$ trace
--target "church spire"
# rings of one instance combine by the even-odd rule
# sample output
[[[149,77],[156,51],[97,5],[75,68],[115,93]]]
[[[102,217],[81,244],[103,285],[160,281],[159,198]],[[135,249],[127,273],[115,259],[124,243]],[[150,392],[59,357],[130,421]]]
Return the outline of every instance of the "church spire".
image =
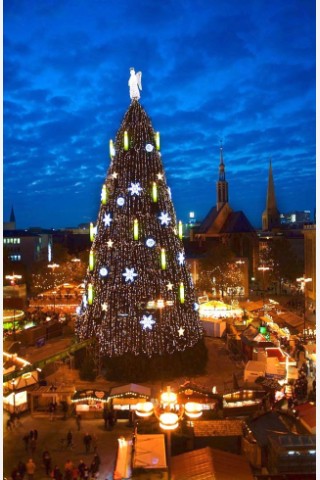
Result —
[[[14,212],[13,205],[12,207],[10,217],[10,222],[15,223],[16,221]]]
[[[219,179],[217,183],[217,211],[221,210],[220,209],[224,204],[228,203],[228,183],[225,178],[225,168],[223,156],[223,148],[221,143],[220,148],[220,154],[219,175]]]
[[[265,231],[269,231],[273,228],[279,226],[280,222],[280,215],[277,206],[275,194],[273,175],[272,166],[272,161],[270,158],[269,170],[268,183],[266,204],[266,208],[262,215],[262,229]]]

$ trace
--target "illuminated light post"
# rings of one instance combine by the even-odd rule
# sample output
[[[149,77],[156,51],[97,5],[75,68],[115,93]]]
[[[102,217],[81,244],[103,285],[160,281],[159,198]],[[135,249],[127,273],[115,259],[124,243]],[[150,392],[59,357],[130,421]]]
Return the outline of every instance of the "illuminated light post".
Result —
[[[304,295],[303,306],[303,334],[305,337],[306,327],[306,303],[305,288],[305,284],[311,282],[312,280],[312,278],[307,278],[304,276],[302,277],[296,279],[296,280],[301,286],[301,290],[302,290]]]
[[[5,278],[10,281],[10,283],[13,287],[13,288],[17,285],[16,280],[20,280],[22,279],[22,275],[18,275],[13,272],[12,275],[6,275]],[[13,326],[13,338],[15,341],[16,337],[16,330],[15,326],[16,312],[15,306],[14,305],[14,309]]]
[[[155,407],[152,402],[137,403],[135,412],[138,417],[146,418],[154,414],[158,420],[160,428],[165,431],[167,438],[168,473],[169,480],[171,479],[171,432],[177,429],[184,414],[191,419],[199,418],[202,414],[202,409],[201,404],[194,402],[188,402],[184,405],[179,405],[178,403],[177,394],[173,392],[169,386],[168,386],[166,391],[161,394],[159,404]]]

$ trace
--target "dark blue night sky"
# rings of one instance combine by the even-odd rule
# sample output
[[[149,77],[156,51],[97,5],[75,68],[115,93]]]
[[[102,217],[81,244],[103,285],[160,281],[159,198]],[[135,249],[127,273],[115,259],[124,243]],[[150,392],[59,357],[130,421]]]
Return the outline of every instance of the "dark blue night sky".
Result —
[[[279,211],[314,210],[316,201],[315,120],[315,0],[228,0],[224,1],[200,0],[123,0],[4,0],[4,220],[8,220],[13,204],[19,229],[34,226],[59,228],[97,220],[101,188],[109,163],[109,139],[114,138],[130,102],[128,87],[129,67],[141,70],[143,91],[140,102],[161,134],[162,157],[178,218],[186,221],[189,211],[194,211],[201,220],[216,201],[215,187],[218,176],[220,138],[223,142],[230,203],[234,210],[243,210],[255,228],[261,226],[261,214],[265,207],[269,160],[272,159],[276,194]]]

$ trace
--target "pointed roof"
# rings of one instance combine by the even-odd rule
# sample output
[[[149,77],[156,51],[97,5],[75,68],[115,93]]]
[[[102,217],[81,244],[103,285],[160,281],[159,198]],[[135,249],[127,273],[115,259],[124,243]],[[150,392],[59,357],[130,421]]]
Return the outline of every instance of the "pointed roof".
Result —
[[[207,233],[210,228],[215,221],[217,217],[218,213],[216,206],[212,207],[205,218],[202,222],[197,231],[197,233]]]
[[[13,205],[12,207],[10,217],[10,222],[12,222],[12,223],[16,221],[14,212]]]
[[[221,233],[234,233],[255,232],[255,230],[247,218],[245,214],[241,211],[236,211],[238,212],[231,212],[228,217],[221,231]]]
[[[277,210],[277,207],[275,193],[273,176],[272,167],[272,161],[270,158],[269,171],[268,183],[267,196],[266,209],[270,211],[271,210]]]
[[[223,156],[223,148],[224,147],[220,146],[220,157],[219,174],[219,181],[225,181],[225,168]]]

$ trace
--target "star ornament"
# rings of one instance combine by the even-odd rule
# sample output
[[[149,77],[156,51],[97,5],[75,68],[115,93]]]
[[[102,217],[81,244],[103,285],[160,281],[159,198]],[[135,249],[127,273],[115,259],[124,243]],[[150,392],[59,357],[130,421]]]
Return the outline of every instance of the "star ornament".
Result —
[[[185,261],[185,257],[184,252],[179,252],[178,257],[178,262],[181,267],[183,265]]]
[[[128,282],[133,282],[138,275],[138,274],[134,272],[134,268],[126,268],[126,271],[122,274],[125,278],[125,281]]]
[[[104,304],[103,302],[101,306],[102,310],[102,311],[107,312],[108,308],[108,306],[106,302],[104,302]]]
[[[111,176],[113,177],[111,178],[117,179],[118,175],[119,174],[115,172],[114,173],[113,172]]]
[[[131,194],[131,196],[136,195],[138,195],[139,196],[141,191],[143,190],[139,182],[137,183],[131,183],[131,185],[128,189],[128,190]]]
[[[166,286],[168,290],[168,291],[172,291],[173,287],[173,285],[170,281]]]
[[[157,175],[158,180],[162,180],[163,178],[163,174],[159,173]]]
[[[143,330],[147,330],[148,329],[152,330],[152,326],[156,323],[154,319],[153,320],[152,315],[143,315],[142,319],[139,323],[143,326]]]
[[[184,334],[185,328],[184,330],[181,326],[178,331],[180,337],[184,335]]]
[[[109,227],[110,226],[112,221],[111,215],[110,213],[106,214],[105,212],[103,219],[103,220],[105,227]]]
[[[168,226],[171,221],[171,218],[168,213],[164,212],[161,212],[161,215],[158,217],[161,223],[161,225],[165,225]]]
[[[112,247],[114,243],[110,238],[107,242],[107,246],[108,248],[112,248]]]

